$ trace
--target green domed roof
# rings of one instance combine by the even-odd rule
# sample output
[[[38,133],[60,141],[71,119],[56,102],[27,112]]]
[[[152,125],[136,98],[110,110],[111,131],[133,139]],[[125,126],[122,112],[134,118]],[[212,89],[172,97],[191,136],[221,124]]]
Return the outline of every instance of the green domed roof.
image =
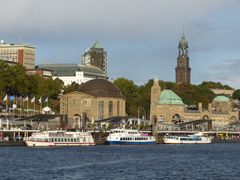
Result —
[[[180,105],[184,105],[184,104],[181,98],[172,91],[170,90],[165,90],[161,92],[158,102],[160,104],[171,104]]]
[[[188,48],[188,43],[185,37],[186,36],[182,36],[182,37],[179,42],[179,48]]]
[[[228,97],[220,95],[220,96],[215,97],[213,101],[218,102],[226,102],[231,100],[228,98]]]

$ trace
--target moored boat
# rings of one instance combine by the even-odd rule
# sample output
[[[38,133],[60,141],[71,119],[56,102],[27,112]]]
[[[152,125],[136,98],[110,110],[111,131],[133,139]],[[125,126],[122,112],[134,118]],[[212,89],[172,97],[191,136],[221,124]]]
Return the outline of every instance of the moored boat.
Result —
[[[154,144],[155,142],[155,138],[152,136],[148,136],[147,134],[141,133],[137,130],[119,129],[112,129],[111,132],[107,138],[107,144],[112,145],[143,145]]]
[[[211,139],[210,137],[206,137],[203,135],[204,134],[200,132],[192,135],[184,136],[171,135],[167,135],[163,137],[163,140],[165,144],[206,144],[211,143]]]
[[[26,145],[29,146],[74,146],[80,146],[95,145],[94,139],[93,139],[92,135],[88,132],[79,132],[57,131],[42,131],[44,132],[37,133],[33,133],[25,142]]]

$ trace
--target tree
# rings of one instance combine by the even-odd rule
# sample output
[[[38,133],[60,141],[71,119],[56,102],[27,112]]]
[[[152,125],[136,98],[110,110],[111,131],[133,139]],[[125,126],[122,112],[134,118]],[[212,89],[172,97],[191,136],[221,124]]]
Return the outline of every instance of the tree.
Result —
[[[63,81],[59,79],[58,78],[54,80],[51,78],[46,79],[42,78],[41,77],[38,85],[38,95],[41,96],[50,97],[54,99],[57,99],[58,95],[63,91],[64,85]]]
[[[3,78],[5,82],[4,81],[5,87],[5,91],[7,94],[14,95],[28,94],[29,92],[29,87],[28,89],[30,82],[28,76],[26,73],[26,69],[21,65],[17,64],[17,65],[9,67],[4,73],[4,74]]]
[[[76,83],[77,82],[72,82],[71,85],[66,86],[64,89],[63,94],[66,94],[74,91],[78,91],[80,88],[80,84]]]
[[[234,99],[236,99],[240,100],[240,89],[238,89],[233,92],[232,97]]]
[[[139,110],[139,115],[140,117],[144,115],[145,117],[145,112],[147,117],[144,118],[148,119],[150,114],[149,112],[150,112],[151,95],[151,87],[153,86],[154,80],[152,79],[150,79],[147,83],[143,85],[138,87],[137,91],[138,99],[137,105]]]
[[[201,86],[204,86],[209,88],[210,89],[225,89],[232,90],[233,88],[227,85],[224,85],[219,82],[215,82],[209,81],[210,82],[203,81],[205,82],[202,82]]]
[[[120,89],[123,95],[126,99],[126,112],[128,115],[129,116],[136,116],[138,112],[137,101],[138,101],[137,88],[138,88],[134,83],[132,80],[130,80],[123,78],[119,78],[115,80],[114,79],[114,84]]]

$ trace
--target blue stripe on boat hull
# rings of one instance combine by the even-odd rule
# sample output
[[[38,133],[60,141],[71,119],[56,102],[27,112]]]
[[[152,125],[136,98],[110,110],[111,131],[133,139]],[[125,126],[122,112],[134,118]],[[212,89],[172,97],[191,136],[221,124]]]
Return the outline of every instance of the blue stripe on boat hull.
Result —
[[[135,141],[137,142],[122,141],[107,141],[107,144],[110,145],[148,145],[155,144],[155,142],[153,141],[143,142]]]

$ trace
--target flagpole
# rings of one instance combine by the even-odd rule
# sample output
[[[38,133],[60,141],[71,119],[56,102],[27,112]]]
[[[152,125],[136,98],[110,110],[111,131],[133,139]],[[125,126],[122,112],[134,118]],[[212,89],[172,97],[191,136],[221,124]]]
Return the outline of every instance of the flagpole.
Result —
[[[8,116],[10,116],[10,108],[8,106]],[[10,100],[9,101],[10,103]],[[9,103],[9,105],[10,105],[10,104]]]
[[[8,108],[8,98],[7,98],[6,99],[6,116],[7,118]],[[6,98],[7,96],[7,95],[6,93]]]
[[[22,100],[22,104],[23,112],[23,116],[25,116],[25,111],[24,106],[25,102],[23,97]]]
[[[29,111],[28,102],[28,97],[27,100],[27,117],[28,115],[28,109]]]
[[[39,109],[41,115],[42,107],[42,97],[40,97],[38,101],[39,101],[40,105],[40,111]]]
[[[22,96],[20,96],[20,116],[21,118],[22,108]]]
[[[35,99],[34,101],[34,116],[35,114]]]
[[[42,102],[40,102],[40,114],[42,114]]]
[[[22,109],[21,99],[22,99],[20,95],[19,100],[19,117],[21,117],[21,107]]]

